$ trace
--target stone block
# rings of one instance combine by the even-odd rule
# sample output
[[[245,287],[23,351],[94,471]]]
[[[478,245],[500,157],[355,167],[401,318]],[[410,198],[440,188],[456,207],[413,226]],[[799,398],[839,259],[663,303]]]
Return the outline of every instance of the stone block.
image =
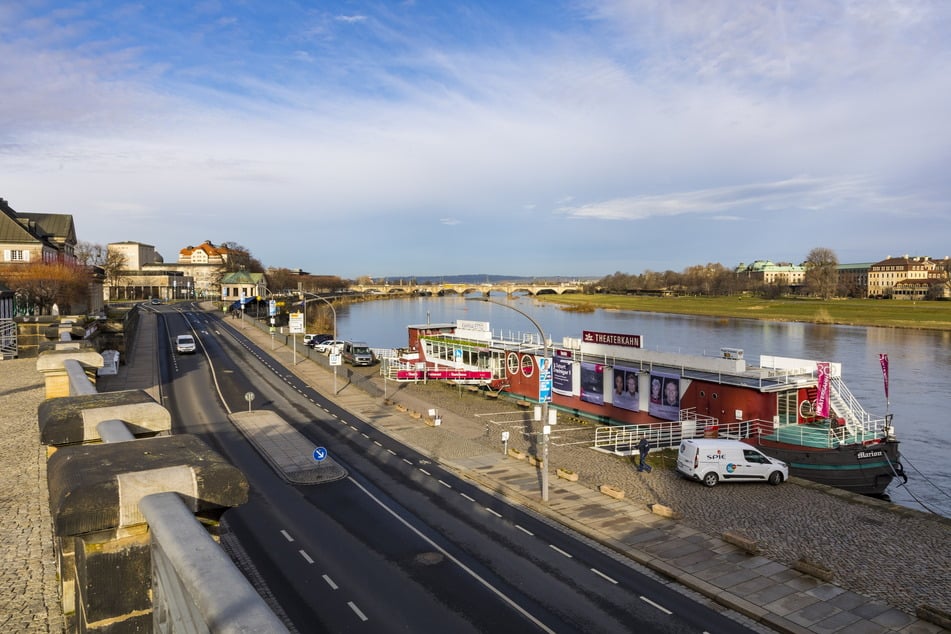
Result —
[[[579,476],[578,473],[571,470],[559,468],[556,471],[557,477],[570,481],[574,482],[578,481]]]
[[[48,399],[40,404],[37,410],[41,442],[47,445],[58,446],[99,441],[99,433],[96,427],[102,420],[116,419],[124,421],[128,429],[138,437],[152,436],[170,431],[171,421],[169,412],[143,390],[127,390],[86,395],[70,396]]]
[[[945,610],[926,604],[922,604],[917,607],[916,612],[916,616],[921,619],[940,626],[947,631],[951,631],[951,613]]]
[[[833,571],[820,564],[804,558],[802,558],[792,564],[792,568],[798,571],[826,582],[831,582],[834,577]]]
[[[726,542],[738,547],[751,555],[758,555],[761,551],[758,541],[737,531],[727,531],[722,534],[722,539]]]
[[[676,511],[670,507],[656,503],[649,506],[651,513],[656,515],[670,519],[682,519],[682,513]]]
[[[103,631],[102,627],[107,625],[111,627],[127,619],[145,613],[150,613],[152,608],[151,585],[151,547],[148,532],[143,529],[139,534],[111,540],[106,534],[107,541],[99,541],[100,535],[94,534],[75,538],[75,549],[77,618],[83,623],[82,631]]]
[[[61,448],[49,458],[47,468],[50,505],[55,536],[64,536],[127,528],[143,522],[137,506],[141,498],[152,493],[169,491],[178,492],[195,513],[216,512],[245,503],[248,495],[248,484],[244,475],[195,436],[184,434],[140,439],[121,443],[74,445]]]
[[[603,484],[599,486],[599,491],[603,494],[616,499],[623,499],[625,496],[625,492],[622,490],[611,485]]]

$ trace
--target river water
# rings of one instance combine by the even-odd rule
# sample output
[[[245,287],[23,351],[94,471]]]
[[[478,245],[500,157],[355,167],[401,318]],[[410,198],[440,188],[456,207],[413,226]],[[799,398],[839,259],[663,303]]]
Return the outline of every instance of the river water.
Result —
[[[906,486],[894,481],[887,494],[894,503],[951,517],[951,471],[948,457],[951,452],[951,423],[948,413],[951,378],[951,332],[812,324],[647,313],[599,309],[588,313],[570,312],[525,296],[511,299],[492,294],[492,301],[506,302],[531,316],[555,344],[567,336],[578,338],[584,330],[641,335],[644,348],[664,351],[716,355],[722,347],[742,348],[748,362],[757,363],[760,353],[842,363],[843,381],[873,417],[890,411],[901,446],[902,461],[910,480]],[[459,297],[424,297],[407,299],[389,299],[336,307],[338,339],[359,339],[378,349],[407,346],[407,324],[449,323],[462,319],[489,322],[495,335],[537,334],[538,330],[527,318],[506,307]],[[883,377],[878,354],[889,355],[889,403],[885,399]]]

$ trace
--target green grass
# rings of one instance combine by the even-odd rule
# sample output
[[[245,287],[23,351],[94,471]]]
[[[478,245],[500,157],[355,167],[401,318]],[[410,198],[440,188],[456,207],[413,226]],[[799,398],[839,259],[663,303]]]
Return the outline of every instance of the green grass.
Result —
[[[846,299],[824,300],[805,298],[785,298],[770,300],[747,296],[717,297],[647,297],[623,295],[596,295],[566,294],[566,295],[538,295],[535,299],[561,305],[567,310],[587,311],[595,308],[708,316],[728,318],[745,318],[766,320],[943,330],[951,330],[951,301],[923,301]]]

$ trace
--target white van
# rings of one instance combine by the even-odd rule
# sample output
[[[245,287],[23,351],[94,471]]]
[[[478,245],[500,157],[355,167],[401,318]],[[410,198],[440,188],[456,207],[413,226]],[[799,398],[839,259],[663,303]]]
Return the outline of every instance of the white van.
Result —
[[[778,485],[788,479],[788,464],[767,456],[752,446],[739,440],[705,439],[685,439],[680,444],[677,462],[677,471],[686,477],[702,482],[707,486],[713,487],[720,481],[767,481],[771,484]]]

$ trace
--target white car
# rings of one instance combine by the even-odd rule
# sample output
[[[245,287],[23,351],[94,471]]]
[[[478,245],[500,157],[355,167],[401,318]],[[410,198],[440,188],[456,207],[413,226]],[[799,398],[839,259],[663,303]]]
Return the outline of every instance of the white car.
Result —
[[[196,344],[192,335],[185,334],[177,336],[175,341],[176,351],[181,354],[190,354],[196,352]]]
[[[329,353],[333,352],[338,353],[343,349],[344,342],[339,340],[327,340],[314,346],[315,350],[322,353]]]

